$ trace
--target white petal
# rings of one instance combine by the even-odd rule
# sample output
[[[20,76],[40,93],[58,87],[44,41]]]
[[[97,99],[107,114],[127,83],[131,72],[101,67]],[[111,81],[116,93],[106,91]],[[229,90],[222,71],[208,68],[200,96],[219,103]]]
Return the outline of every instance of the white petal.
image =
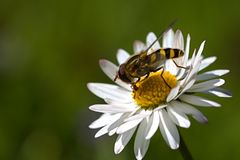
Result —
[[[122,113],[135,111],[137,108],[129,106],[130,105],[117,105],[113,104],[115,105],[101,104],[97,104],[90,106],[89,109],[96,112],[105,113]]]
[[[176,78],[179,82],[181,84],[183,84],[190,71],[190,67],[189,66],[185,66],[189,68],[185,70],[186,69],[179,69],[180,72],[177,73]]]
[[[133,46],[134,52],[134,54],[137,54],[145,50],[146,47],[144,43],[140,41],[135,41]]]
[[[190,42],[191,38],[189,34],[187,35],[187,39],[186,46],[184,56],[184,64],[182,65],[186,66],[187,64],[187,63],[189,56],[190,46]]]
[[[108,135],[111,136],[115,134],[117,130],[117,126],[116,128],[109,130],[111,129],[109,129]]]
[[[108,129],[111,124],[109,124],[107,125],[102,128],[96,133],[94,137],[97,138],[107,133],[108,133],[109,130]]]
[[[121,134],[137,126],[142,120],[142,118],[141,118],[139,119],[138,119],[126,122],[119,126],[119,128],[117,130],[117,134]]]
[[[203,50],[205,45],[205,41],[203,41],[200,46],[196,55],[195,59],[195,63],[200,59],[202,59],[201,56]]]
[[[162,104],[164,105],[161,105],[157,107],[153,110],[153,112],[158,111],[161,109],[165,108],[166,107],[168,106],[166,104]]]
[[[177,75],[177,74],[179,70],[179,68],[174,64],[173,60],[174,59],[169,59],[165,61],[164,67],[165,71],[169,71],[171,74],[176,75]],[[176,58],[174,61],[177,63],[176,60]]]
[[[123,113],[120,113],[116,114],[112,114],[114,115],[108,114],[104,114],[96,120],[89,125],[89,128],[94,129],[102,127],[108,124],[112,121],[114,121],[120,118],[122,114]]]
[[[184,94],[179,97],[181,100],[194,105],[208,107],[212,106],[215,107],[220,107],[221,105],[216,102],[202,98],[202,97],[190,95],[188,95]]]
[[[116,65],[109,61],[104,59],[100,59],[102,60],[99,60],[99,63],[100,67],[103,71],[109,78],[113,80],[115,77],[118,70],[118,67]]]
[[[140,119],[142,119],[149,116],[152,112],[151,110],[142,110],[141,112],[130,117],[124,120],[124,122],[135,120]]]
[[[167,110],[170,118],[179,126],[185,128],[189,128],[190,126],[190,122],[188,118],[185,114],[186,113],[180,112],[182,111],[177,110],[178,104],[173,101],[173,102],[170,103],[170,106],[167,107]]]
[[[209,90],[220,86],[224,84],[226,82],[222,79],[215,79],[211,80],[195,84],[188,90],[186,91],[189,92],[200,92]]]
[[[199,71],[203,70],[204,69],[214,62],[215,62],[215,61],[217,58],[213,56],[214,57],[209,57],[205,59],[202,60]]]
[[[192,86],[195,82],[195,79],[192,79],[191,81],[186,84],[186,87],[185,85],[183,89],[180,93],[179,95],[178,93],[178,95],[175,99],[182,95],[185,91],[192,87]]]
[[[156,35],[152,32],[151,32],[149,33],[148,34],[146,40],[147,47],[150,47],[148,46],[152,45],[153,42],[157,39]],[[158,41],[156,42],[155,43],[149,50],[149,53],[151,53],[159,49],[160,49],[160,45]]]
[[[174,34],[173,30],[171,29],[167,31],[163,36],[163,48],[173,48]]]
[[[136,136],[134,144],[134,150],[135,156],[137,160],[141,160],[144,156],[146,153],[149,146],[149,144],[150,140],[146,140],[145,138],[145,134],[147,125],[147,119],[144,119],[139,126]]]
[[[181,31],[179,30],[177,30],[175,34],[173,45],[173,48],[179,49],[183,51],[184,51],[184,39]]]
[[[191,67],[190,68],[188,74],[185,78],[183,82],[183,83],[187,83],[192,77],[195,73],[193,72],[196,72],[194,66],[195,57],[196,53],[196,49],[194,49],[194,51],[192,55],[191,60],[190,58],[187,62],[187,66]]]
[[[169,102],[176,97],[179,91],[180,87],[180,85],[175,86],[177,87],[172,88],[168,96],[166,101]]]
[[[197,121],[201,123],[207,123],[208,121],[206,117],[198,110],[190,105],[182,102],[176,101],[174,102],[178,105],[177,106],[175,109],[179,111],[186,113],[184,114],[189,114]]]
[[[136,129],[136,127],[134,127],[134,128],[122,134],[121,134],[118,136],[114,146],[114,152],[115,154],[119,154],[125,147],[128,143],[133,135]]]
[[[231,92],[228,91],[222,88],[216,88],[212,89],[205,92],[208,93],[215,95],[219,97],[224,97],[229,98],[227,97],[232,97],[232,96]]]
[[[191,59],[189,59],[188,64],[189,65],[194,63],[196,55],[196,49],[194,49]]]
[[[102,128],[95,134],[95,138],[97,138],[107,133],[109,133],[110,136],[114,134],[115,134],[116,130],[115,132],[116,129],[114,128],[118,127],[118,126],[128,114],[124,114],[119,118],[112,119],[108,122],[110,123],[108,124]]]
[[[195,59],[195,60],[191,66],[190,67],[190,71],[186,79],[185,78],[185,83],[191,81],[192,79],[196,80],[196,76],[198,73],[199,68],[200,66],[201,60],[200,59],[198,60]]]
[[[173,59],[167,59],[164,64],[164,69],[165,71],[169,71],[170,73],[175,75],[177,72],[175,65],[172,60]]]
[[[182,58],[182,62],[181,65],[183,66],[187,66],[188,59],[189,57],[190,43],[190,38],[191,40],[189,33],[187,36],[187,40],[185,49],[184,54]],[[186,74],[186,70],[182,69],[180,69],[180,74],[179,72],[178,77],[182,77],[184,74],[185,72]]]
[[[109,136],[111,136],[116,133],[117,130],[120,125],[122,124],[126,117],[127,118],[128,117],[130,113],[125,113],[123,114],[122,115],[122,116],[109,126],[108,131],[109,129],[109,134],[108,132]],[[109,120],[112,121],[114,120]]]
[[[147,133],[145,138],[147,139],[151,139],[151,138],[155,133],[157,131],[159,124],[160,119],[159,121],[159,115],[158,111],[154,112],[153,113],[149,119],[149,122],[148,127],[146,133]]]
[[[170,118],[167,113],[164,109],[163,109],[159,111],[160,120],[159,127],[162,135],[167,144],[169,145],[171,149],[177,149],[179,146],[180,141],[180,137],[176,126],[175,125],[170,119]]]
[[[196,50],[194,50],[193,54],[191,59],[189,60],[187,65],[190,66],[189,73],[186,78],[185,77],[184,83],[186,83],[192,79],[195,79],[196,74],[198,73],[201,61],[201,57],[200,55],[198,59],[196,55]]]
[[[224,75],[230,72],[228,71],[230,70],[222,69],[218,69],[220,70],[215,70],[207,72],[197,75],[197,81],[207,80],[210,79],[220,76]]]
[[[193,74],[197,73],[199,70],[200,65],[202,60],[202,56],[201,56],[205,43],[205,41],[203,41],[200,46],[200,48],[199,48],[197,53],[192,56],[191,62]],[[195,54],[195,49],[194,52]]]
[[[110,84],[98,83],[88,83],[87,86],[89,90],[97,96],[103,99],[108,99],[124,103],[128,103],[132,101],[132,97],[131,92],[128,91],[115,85]]]
[[[130,56],[128,53],[129,52],[124,51],[126,50],[120,49],[117,51],[117,59],[119,64],[125,63],[126,61]]]
[[[181,65],[183,66],[187,66],[187,64],[189,56],[190,45],[190,41],[191,39],[189,33],[187,36],[186,48],[185,46],[184,56],[183,56]],[[179,72],[178,77],[180,77],[184,76],[184,75],[186,72],[186,70],[182,69],[180,69],[180,74]]]
[[[118,67],[116,65],[109,61],[104,59],[100,59],[102,60],[99,60],[99,63],[100,67],[105,74],[106,74],[113,82],[115,78],[118,71]],[[131,86],[122,81],[118,78],[119,79],[116,79],[115,83],[128,90],[131,91]]]

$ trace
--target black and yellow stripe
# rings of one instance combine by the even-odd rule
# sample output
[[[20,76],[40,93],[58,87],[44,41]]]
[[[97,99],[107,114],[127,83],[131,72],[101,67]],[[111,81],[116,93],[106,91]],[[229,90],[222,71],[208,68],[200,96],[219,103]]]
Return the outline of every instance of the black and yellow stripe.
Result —
[[[183,51],[179,49],[167,48],[163,49],[160,49],[159,51],[163,59],[165,58],[168,59],[177,58],[183,56]]]

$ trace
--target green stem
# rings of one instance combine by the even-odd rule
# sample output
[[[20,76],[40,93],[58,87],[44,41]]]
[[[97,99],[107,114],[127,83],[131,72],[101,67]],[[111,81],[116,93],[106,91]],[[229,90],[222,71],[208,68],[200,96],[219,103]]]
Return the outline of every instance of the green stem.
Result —
[[[183,139],[180,133],[179,132],[180,136],[180,146],[179,150],[184,160],[193,160],[193,158],[191,154],[186,145],[186,144]]]

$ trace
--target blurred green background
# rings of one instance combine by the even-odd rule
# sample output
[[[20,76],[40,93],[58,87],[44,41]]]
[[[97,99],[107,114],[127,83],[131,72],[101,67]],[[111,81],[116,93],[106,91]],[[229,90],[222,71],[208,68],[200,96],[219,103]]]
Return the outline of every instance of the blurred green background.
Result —
[[[188,129],[179,129],[195,159],[240,159],[240,109],[239,90],[240,74],[239,70],[240,54],[239,46],[240,42],[240,1],[211,1],[207,0],[197,1],[167,1],[150,0],[140,1],[136,0],[130,1],[125,0],[119,1],[102,0],[97,1],[77,0],[61,1],[1,0],[0,5],[0,146],[0,160],[7,160],[113,160],[134,159],[133,146],[133,139],[120,155],[114,155],[113,148],[116,136],[104,136],[94,140],[95,130],[88,129],[88,125],[100,115],[88,110],[88,106],[95,103],[103,103],[103,101],[89,92],[86,86],[87,82],[97,82],[112,83],[101,71],[98,65],[99,58],[106,58],[116,63],[115,55],[118,48],[123,48],[132,53],[132,44],[135,39],[144,40],[146,35],[150,30],[159,33],[174,19],[178,19],[175,29],[180,28],[184,34],[190,33],[192,38],[191,45],[191,51],[199,46],[203,40],[207,40],[206,47],[204,51],[204,56],[217,56],[218,60],[209,69],[220,69],[227,68],[231,70],[230,74],[224,77],[226,81],[225,87],[233,92],[234,97],[229,99],[213,98],[222,104],[223,108],[199,108],[208,118],[210,122],[206,125],[202,125],[192,120],[192,126]],[[145,159],[182,159],[180,153],[169,149],[158,132],[153,138]]]

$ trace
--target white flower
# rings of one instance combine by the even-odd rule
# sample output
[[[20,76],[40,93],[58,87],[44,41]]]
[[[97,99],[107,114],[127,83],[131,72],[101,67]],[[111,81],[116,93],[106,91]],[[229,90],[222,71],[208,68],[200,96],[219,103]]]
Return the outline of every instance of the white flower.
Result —
[[[96,104],[89,107],[92,111],[103,113],[100,117],[89,126],[91,129],[101,128],[95,135],[96,138],[108,133],[108,135],[118,134],[113,151],[118,154],[123,150],[133,135],[137,130],[134,146],[134,152],[137,159],[142,159],[147,151],[151,138],[159,128],[164,139],[171,149],[178,149],[180,142],[180,137],[176,125],[185,128],[190,127],[190,122],[187,115],[191,115],[196,120],[201,123],[206,123],[207,119],[202,113],[192,106],[215,107],[220,107],[219,103],[194,95],[194,93],[205,93],[215,95],[219,97],[231,97],[230,92],[218,87],[224,84],[224,79],[216,78],[229,72],[229,70],[221,69],[198,74],[198,72],[204,69],[216,60],[216,56],[203,59],[202,54],[205,42],[203,42],[196,53],[196,49],[189,60],[190,38],[188,34],[185,48],[182,32],[178,29],[175,34],[171,28],[168,32],[163,35],[163,39],[162,48],[176,48],[184,51],[184,56],[175,60],[180,66],[188,66],[189,69],[182,69],[176,66],[171,59],[167,60],[164,65],[164,79],[175,88],[169,89],[159,76],[162,71],[151,73],[149,77],[136,83],[139,89],[135,90],[128,84],[118,79],[114,82],[118,85],[99,83],[88,83],[89,90],[99,97],[105,100],[106,104]],[[118,66],[106,60],[100,60],[100,66],[103,71],[110,79],[114,79],[118,70]],[[154,33],[149,33],[145,44],[139,41],[134,42],[134,52],[136,54],[145,49],[157,38]],[[119,49],[117,53],[117,58],[119,65],[126,62],[130,56],[125,50]],[[160,48],[160,44],[157,41],[148,52],[152,52]],[[146,83],[150,83],[150,90],[146,91]],[[159,99],[164,98],[164,101]]]

